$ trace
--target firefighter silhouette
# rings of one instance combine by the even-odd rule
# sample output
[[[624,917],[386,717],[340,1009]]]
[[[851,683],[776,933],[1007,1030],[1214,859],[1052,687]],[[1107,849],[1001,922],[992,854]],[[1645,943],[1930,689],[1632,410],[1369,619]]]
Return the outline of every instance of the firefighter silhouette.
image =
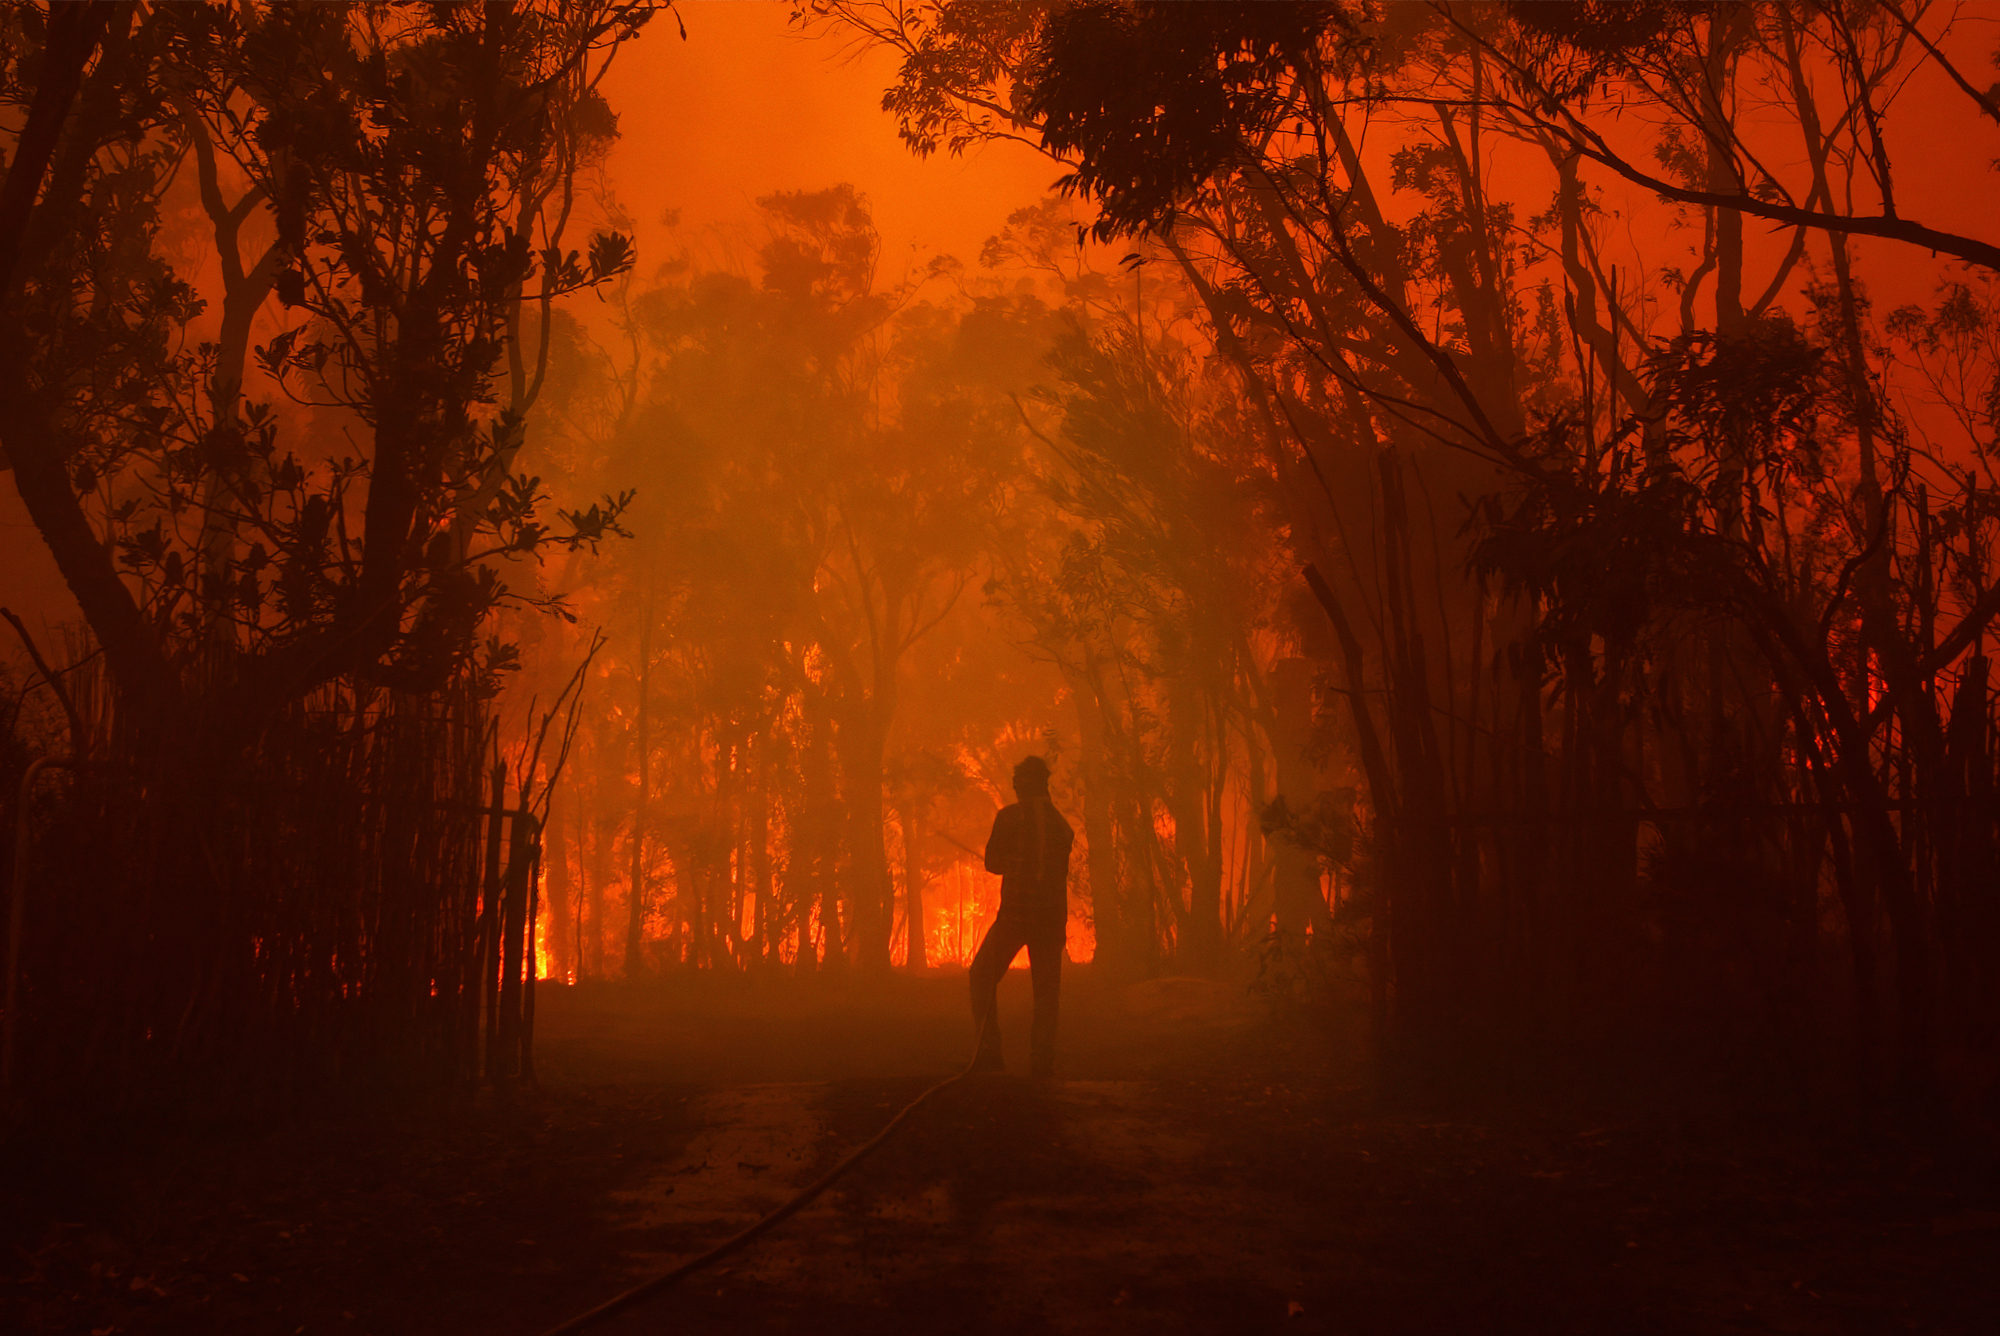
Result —
[[[970,987],[974,1021],[981,1040],[974,1070],[1005,1070],[995,1002],[998,984],[1021,949],[1028,949],[1034,1001],[1030,1068],[1036,1076],[1052,1075],[1062,960],[1066,938],[1068,868],[1074,837],[1072,828],[1052,804],[1048,791],[1050,769],[1041,756],[1028,756],[1013,769],[1013,784],[1018,800],[998,812],[984,854],[985,869],[1002,877],[1000,909],[970,965]]]

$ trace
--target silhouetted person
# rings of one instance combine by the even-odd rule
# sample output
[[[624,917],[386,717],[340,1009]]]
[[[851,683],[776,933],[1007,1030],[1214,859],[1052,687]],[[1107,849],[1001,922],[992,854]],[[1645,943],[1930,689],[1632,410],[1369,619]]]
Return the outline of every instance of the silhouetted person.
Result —
[[[1049,768],[1041,756],[1029,756],[1015,767],[1012,782],[1019,800],[998,812],[985,852],[985,870],[1002,875],[1001,906],[970,967],[970,988],[975,1026],[984,1025],[976,1070],[1004,1070],[996,1004],[997,986],[1024,945],[1029,953],[1034,1005],[1031,1051],[1032,1072],[1038,1076],[1051,1075],[1067,917],[1067,870],[1074,837],[1072,829],[1054,807],[1048,795]]]

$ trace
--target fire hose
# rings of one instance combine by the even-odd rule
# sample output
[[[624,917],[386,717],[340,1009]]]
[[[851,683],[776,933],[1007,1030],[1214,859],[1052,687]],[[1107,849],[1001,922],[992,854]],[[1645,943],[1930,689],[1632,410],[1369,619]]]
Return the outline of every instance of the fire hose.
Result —
[[[626,1310],[744,1248],[811,1203],[881,1145],[920,1107],[944,1090],[964,1080],[974,1072],[987,1028],[994,1020],[990,1009],[981,1022],[972,1061],[962,1070],[926,1089],[908,1104],[868,1141],[851,1151],[823,1175],[746,1228],[701,1253],[548,1330],[543,1336],[570,1336]]]

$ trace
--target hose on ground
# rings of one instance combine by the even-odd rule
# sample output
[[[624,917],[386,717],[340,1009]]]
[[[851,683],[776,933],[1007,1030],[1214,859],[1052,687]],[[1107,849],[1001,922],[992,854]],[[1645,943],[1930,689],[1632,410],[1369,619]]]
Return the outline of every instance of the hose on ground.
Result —
[[[986,1031],[994,1016],[990,1009],[982,1020],[972,1059],[964,1069],[925,1090],[902,1109],[876,1135],[846,1155],[837,1164],[790,1199],[733,1236],[577,1316],[547,1330],[543,1336],[570,1336],[628,1309],[690,1275],[702,1271],[753,1242],[816,1199],[889,1138],[916,1111],[940,1092],[964,1080],[976,1070]]]

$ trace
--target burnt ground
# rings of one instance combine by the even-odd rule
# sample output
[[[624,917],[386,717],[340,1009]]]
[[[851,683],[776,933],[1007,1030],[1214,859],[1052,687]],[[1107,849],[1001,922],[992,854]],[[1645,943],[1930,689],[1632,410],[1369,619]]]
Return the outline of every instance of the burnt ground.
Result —
[[[947,1090],[837,1189],[747,1252],[599,1328],[602,1332],[1853,1333],[2000,1331],[2000,1205],[1901,1148],[1837,1138],[1782,1140],[1725,1118],[1635,1101],[1579,1113],[1380,1096],[1351,1049],[1302,1016],[1277,1016],[1238,989],[1178,979],[1121,989],[1093,983],[1085,969],[1066,979],[1063,1079],[977,1076]],[[961,1063],[969,1042],[961,979],[935,977],[860,991],[806,984],[756,992],[724,979],[630,995],[612,988],[542,992],[539,1092],[510,1106],[328,1115],[253,1136],[146,1135],[58,1166],[13,1163],[0,1183],[0,1332],[533,1335],[752,1221],[880,1127],[896,1109]],[[1023,1062],[1028,984],[1018,972],[1003,989],[1003,1018],[1015,1063]]]

